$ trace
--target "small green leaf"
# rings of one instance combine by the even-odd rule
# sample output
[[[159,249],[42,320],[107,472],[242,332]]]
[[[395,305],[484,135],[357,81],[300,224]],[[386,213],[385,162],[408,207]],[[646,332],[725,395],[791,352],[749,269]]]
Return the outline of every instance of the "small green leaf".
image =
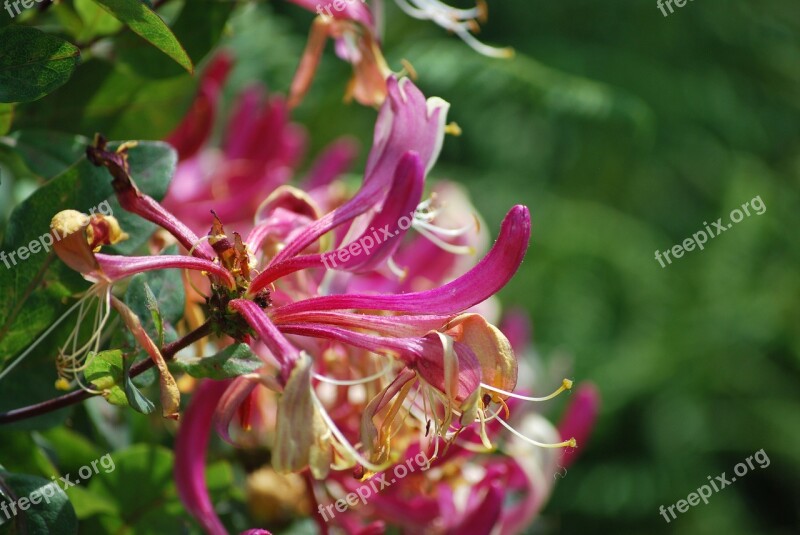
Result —
[[[167,25],[153,10],[138,0],[94,0],[116,18],[127,25],[130,29],[170,57],[192,74],[194,67],[192,61],[183,47]]]
[[[128,402],[132,408],[138,412],[145,414],[150,414],[155,410],[155,406],[153,402],[146,398],[138,389],[134,384],[130,376],[130,369],[134,359],[131,355],[131,357],[123,359],[124,369],[124,387]]]
[[[0,472],[0,488],[13,492],[17,505],[18,513],[6,522],[5,514],[0,518],[3,522],[0,526],[0,533],[4,534],[29,533],[33,534],[44,533],[55,535],[72,535],[77,533],[78,528],[76,514],[65,493],[50,480],[35,476],[5,472]],[[26,510],[21,510],[20,503],[22,499],[26,500]],[[5,500],[10,501],[7,496]]]
[[[247,344],[236,344],[226,348],[216,355],[188,362],[178,360],[174,365],[195,378],[209,378],[217,380],[227,379],[254,372],[263,366],[263,362],[252,351]]]
[[[13,119],[13,104],[4,103],[0,105],[0,136],[7,134],[10,131]]]
[[[146,295],[146,306],[150,313],[158,335],[158,346],[163,348],[164,342],[164,324],[159,309],[157,300],[150,287],[146,282],[144,287]]]
[[[127,406],[128,404],[126,393],[119,385],[123,383],[124,372],[123,365],[123,358],[121,350],[110,350],[87,356],[89,364],[84,373],[87,380],[96,388],[103,391],[103,395],[108,402],[114,405],[123,406]]]
[[[228,20],[236,5],[235,1],[205,0],[192,0],[192,3],[186,2],[171,27],[174,34],[180,41],[194,63],[198,64],[203,60],[219,41]],[[160,79],[172,77],[181,74],[180,68],[174,63],[151,47],[147,46],[131,34],[121,35],[115,42],[119,62],[123,63],[139,76]]]
[[[80,60],[80,49],[56,36],[25,26],[12,25],[0,30],[0,42],[4,43],[0,49],[0,102],[27,102],[36,100],[53,91],[62,85],[69,79]]]
[[[164,339],[158,346],[163,346],[163,342],[171,342],[177,338],[174,327],[183,317],[185,302],[185,294],[181,272],[177,270],[161,270],[136,275],[132,278],[125,295],[125,302],[140,319],[145,330],[152,339]],[[178,254],[177,247],[173,246],[166,249],[163,254]],[[153,308],[157,311],[158,318],[154,317]]]

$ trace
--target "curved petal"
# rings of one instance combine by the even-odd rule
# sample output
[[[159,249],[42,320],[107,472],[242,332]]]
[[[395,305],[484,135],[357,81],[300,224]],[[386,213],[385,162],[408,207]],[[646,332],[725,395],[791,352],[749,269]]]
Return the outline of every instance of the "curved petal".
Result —
[[[415,370],[432,386],[445,393],[450,391],[455,400],[462,401],[468,398],[479,386],[481,379],[480,363],[470,348],[463,344],[457,342],[452,345],[452,360],[455,370],[451,383],[445,380],[448,374],[445,370],[448,356],[439,337],[435,332],[420,338],[403,338],[381,337],[324,325],[304,324],[294,325],[289,324],[279,326],[282,333],[335,340],[376,353],[389,356],[396,356],[410,368]]]
[[[399,81],[391,75],[387,80],[389,95],[382,107],[376,125],[373,144],[368,161],[363,186],[354,197],[340,207],[322,217],[302,232],[275,257],[272,263],[278,263],[296,255],[321,236],[336,227],[349,221],[379,204],[384,200],[395,171],[402,157],[409,151],[417,152],[425,167],[426,173],[433,167],[441,149],[449,103],[435,97],[427,100],[418,88],[408,79]]]
[[[218,277],[231,288],[235,288],[235,282],[231,274],[225,269],[219,265],[207,259],[176,255],[166,255],[147,257],[131,257],[114,255],[96,254],[95,257],[105,275],[113,281],[122,279],[135,274],[148,271],[174,268],[208,272]]]
[[[211,429],[213,412],[228,386],[229,382],[204,381],[197,388],[185,413],[176,438],[175,449],[176,456],[174,472],[179,497],[186,508],[198,521],[210,535],[227,535],[227,531],[214,511],[205,482],[205,458]]]
[[[382,210],[378,212],[358,238],[336,250],[326,253],[294,257],[285,261],[272,264],[252,281],[248,293],[252,296],[276,280],[298,270],[317,267],[323,267],[355,272],[372,270],[394,252],[411,224],[411,218],[421,198],[424,185],[424,178],[421,159],[414,151],[408,151],[398,164],[387,200]],[[404,217],[410,220],[405,230],[400,228],[399,221]]]
[[[166,139],[177,150],[180,160],[185,160],[195,155],[203,146],[210,136],[216,116],[221,89],[233,65],[232,57],[222,53],[214,57],[202,76],[198,93],[190,109],[182,121]]]
[[[288,380],[292,366],[300,357],[300,353],[283,335],[258,305],[251,301],[243,299],[235,299],[230,302],[230,307],[241,314],[247,322],[256,332],[260,340],[264,343],[281,365],[283,380]]]
[[[288,304],[278,308],[276,312],[284,315],[313,310],[357,309],[423,313],[432,314],[448,314],[461,312],[481,302],[495,294],[511,279],[523,260],[530,237],[530,215],[526,207],[519,205],[511,209],[504,219],[498,239],[487,255],[470,271],[451,282],[433,290],[396,295],[386,294],[371,295],[367,294],[323,296]]]
[[[240,377],[235,378],[226,390],[216,408],[213,419],[215,428],[218,434],[227,442],[233,445],[234,443],[230,436],[229,431],[230,423],[236,413],[243,402],[253,391],[259,383],[248,378]]]

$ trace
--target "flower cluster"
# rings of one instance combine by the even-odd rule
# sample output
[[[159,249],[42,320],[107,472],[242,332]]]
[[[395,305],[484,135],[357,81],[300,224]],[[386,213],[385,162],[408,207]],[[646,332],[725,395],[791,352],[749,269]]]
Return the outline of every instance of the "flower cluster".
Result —
[[[81,301],[81,322],[95,302],[95,335],[79,348],[77,327],[58,360],[62,386],[79,381],[86,351],[96,349],[112,308],[159,369],[163,416],[178,419],[181,394],[158,345],[148,336],[137,317],[113,293],[114,284],[139,272],[167,269],[186,269],[189,294],[202,295],[187,302],[187,323],[208,322],[218,347],[235,342],[248,344],[264,363],[258,371],[227,380],[199,382],[183,415],[176,445],[176,477],[181,501],[210,535],[226,534],[205,487],[205,454],[212,429],[231,444],[268,446],[272,465],[258,476],[288,489],[282,501],[295,500],[294,514],[340,498],[392,466],[424,453],[432,469],[411,475],[365,504],[336,517],[336,526],[348,533],[379,533],[389,524],[436,533],[519,533],[537,513],[549,493],[564,448],[576,448],[574,435],[564,436],[540,414],[524,409],[524,401],[546,401],[573,386],[566,378],[553,394],[535,397],[516,393],[520,361],[502,328],[495,295],[511,279],[524,259],[532,233],[529,210],[520,204],[508,210],[493,245],[465,194],[452,183],[429,184],[428,174],[435,165],[446,133],[456,130],[447,124],[448,103],[439,98],[426,98],[410,79],[391,73],[382,60],[371,12],[358,2],[333,18],[317,20],[288,103],[254,88],[243,93],[220,148],[207,146],[220,92],[231,62],[221,55],[208,68],[191,112],[170,138],[182,160],[168,197],[161,204],[138,189],[127,162],[134,143],[111,150],[101,137],[87,150],[89,160],[109,170],[121,208],[160,226],[153,247],[173,240],[182,248],[180,255],[122,256],[101,254],[100,247],[126,238],[113,217],[82,218],[70,211],[55,215],[51,228],[66,238],[54,245],[59,257],[93,284]],[[349,141],[336,142],[322,157],[299,187],[288,184],[303,147],[304,132],[288,120],[288,110],[306,91],[326,36],[337,38],[337,51],[354,65],[356,76],[350,92],[358,101],[380,106],[361,188],[349,195],[336,179],[352,160],[355,152]],[[434,0],[401,5],[416,17],[434,19],[478,48],[466,20],[481,16],[482,10],[456,10]],[[583,437],[591,427],[597,402],[592,390],[581,390],[561,427]],[[360,255],[339,254],[401,218],[410,222]],[[330,267],[325,260],[335,255],[341,260]],[[258,500],[256,479],[251,498]]]

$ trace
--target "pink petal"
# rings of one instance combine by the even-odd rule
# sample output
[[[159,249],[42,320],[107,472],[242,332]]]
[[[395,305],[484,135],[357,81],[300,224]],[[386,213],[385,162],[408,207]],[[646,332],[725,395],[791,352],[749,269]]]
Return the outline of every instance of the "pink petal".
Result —
[[[327,186],[342,174],[348,170],[357,156],[358,151],[356,142],[349,138],[343,138],[333,142],[317,159],[312,168],[308,173],[303,185],[303,190],[310,191],[316,188]]]
[[[253,295],[276,280],[298,270],[325,266],[340,270],[357,271],[365,271],[372,270],[395,251],[406,231],[399,228],[398,221],[403,217],[410,219],[421,198],[424,182],[422,163],[416,153],[410,151],[399,162],[384,208],[372,219],[367,228],[358,238],[336,250],[326,253],[295,257],[285,261],[272,264],[252,281],[248,293]],[[339,254],[347,251],[348,261],[339,262]],[[388,239],[379,231],[387,227],[392,234]],[[350,247],[351,243],[358,245],[359,254],[352,254],[347,250],[356,251]]]
[[[227,535],[227,531],[222,524],[215,512],[206,487],[205,476],[206,453],[209,439],[214,409],[228,386],[228,382],[203,381],[196,390],[188,407],[184,414],[175,442],[175,466],[174,471],[179,497],[186,508],[197,520],[210,535]]]
[[[498,292],[511,278],[519,267],[525,255],[530,237],[530,215],[526,207],[518,205],[509,211],[502,223],[501,230],[496,243],[486,256],[469,272],[453,281],[433,290],[396,295],[389,294],[367,295],[337,295],[311,298],[279,307],[275,312],[283,315],[314,310],[358,309],[424,313],[433,314],[449,314],[461,312],[483,301]]]
[[[196,154],[209,138],[216,116],[221,89],[231,69],[233,62],[232,58],[225,54],[218,54],[207,67],[200,82],[200,89],[189,111],[181,123],[168,137],[167,141],[176,148],[181,160],[185,160]]]
[[[422,161],[427,173],[434,164],[441,149],[444,133],[444,123],[449,105],[440,99],[426,100],[423,94],[407,78],[399,82],[393,76],[388,78],[389,95],[379,114],[374,135],[373,147],[370,153],[363,185],[353,198],[340,207],[322,217],[302,232],[271,261],[276,264],[296,255],[324,234],[381,203],[385,198],[399,163],[407,152],[416,151]]]
[[[229,435],[229,429],[231,421],[244,401],[249,397],[259,382],[243,377],[236,377],[225,392],[217,406],[214,416],[214,423],[217,433],[226,441],[231,444],[235,444]]]
[[[292,366],[299,358],[299,352],[283,335],[258,305],[251,301],[243,299],[235,299],[230,302],[230,307],[240,313],[251,327],[255,330],[260,340],[264,343],[281,365],[284,380],[288,379]]]
[[[599,411],[600,397],[598,389],[592,383],[582,383],[572,395],[565,412],[558,426],[558,430],[563,440],[575,437],[579,448],[565,448],[561,463],[566,468],[578,458],[578,449],[585,446],[592,431]]]
[[[98,254],[95,257],[105,275],[112,280],[116,281],[135,274],[149,271],[174,268],[208,272],[218,277],[228,284],[231,288],[235,288],[235,281],[228,271],[216,263],[200,258],[176,255],[166,255],[142,257],[133,257],[117,255]]]

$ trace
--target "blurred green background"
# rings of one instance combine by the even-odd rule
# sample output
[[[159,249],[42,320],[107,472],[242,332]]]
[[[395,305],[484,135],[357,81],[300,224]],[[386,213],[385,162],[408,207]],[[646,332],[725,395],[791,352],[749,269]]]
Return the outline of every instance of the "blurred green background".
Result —
[[[800,273],[800,10],[795,0],[692,2],[665,18],[652,0],[540,2],[505,0],[490,2],[490,20],[479,37],[490,43],[515,47],[518,55],[510,61],[485,59],[435,25],[409,19],[388,1],[385,53],[395,70],[403,57],[415,65],[423,91],[452,103],[451,118],[463,128],[463,136],[449,137],[434,176],[464,182],[493,231],[511,204],[529,205],[535,222],[532,246],[520,273],[503,293],[505,304],[523,306],[533,317],[535,345],[543,360],[556,368],[570,361],[574,380],[595,382],[602,394],[602,410],[592,440],[582,448],[582,457],[556,485],[554,496],[531,533],[582,533],[777,534],[800,533]],[[225,90],[228,104],[241,88],[259,79],[273,91],[286,92],[305,43],[310,16],[283,1],[237,7],[223,43],[238,58],[232,81]],[[313,154],[339,135],[350,134],[361,140],[365,158],[376,112],[340,102],[351,70],[329,48],[309,96],[294,116],[310,131]],[[656,250],[664,251],[758,195],[767,207],[764,215],[754,215],[663,269],[653,256]],[[726,472],[762,448],[771,460],[667,525],[657,510],[683,499],[713,476]],[[172,127],[142,118],[108,116],[102,127],[121,138],[158,138]],[[70,128],[66,117],[46,120],[35,112],[19,116],[20,126],[45,124],[91,137],[94,130]],[[99,70],[86,66],[66,86],[81,87]],[[177,110],[185,109],[190,95],[188,88]],[[58,92],[47,102],[57,106]]]

